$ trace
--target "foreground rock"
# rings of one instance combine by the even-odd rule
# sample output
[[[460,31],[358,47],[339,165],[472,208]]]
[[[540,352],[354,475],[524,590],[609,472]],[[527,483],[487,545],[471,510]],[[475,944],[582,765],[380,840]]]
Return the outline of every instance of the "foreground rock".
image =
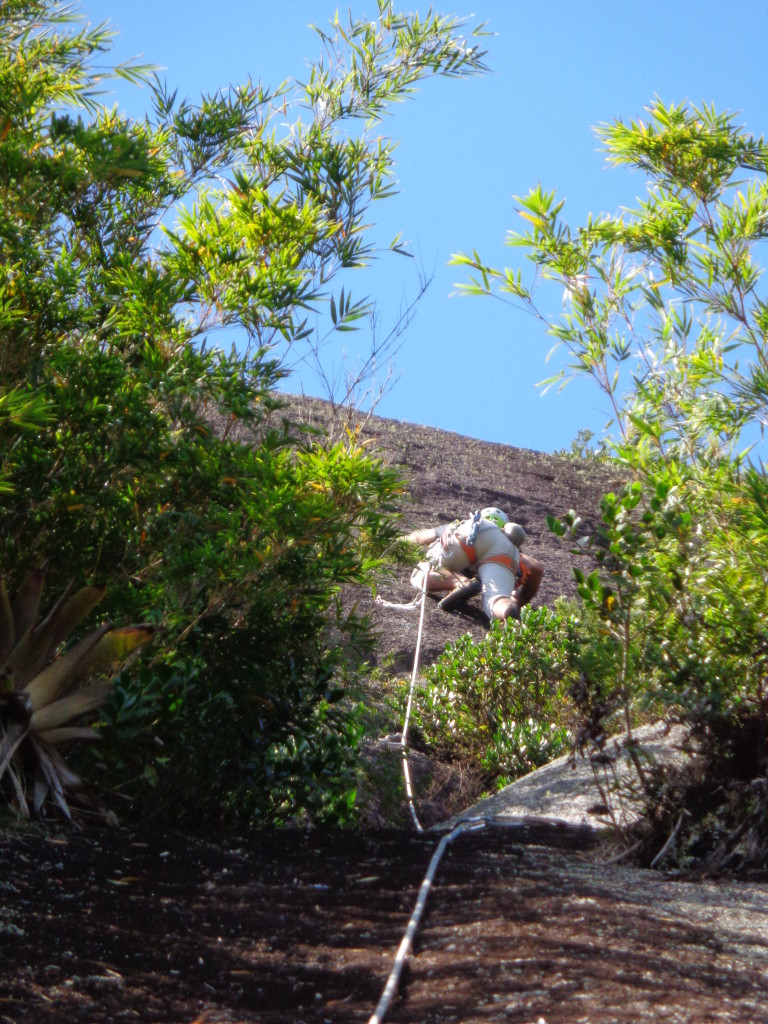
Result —
[[[615,824],[612,813],[622,826],[634,820],[634,808],[628,800],[612,799],[616,783],[626,782],[632,774],[624,733],[607,742],[605,753],[610,759],[608,765],[595,766],[585,758],[564,756],[523,777],[492,796],[477,803],[444,824],[448,828],[463,817],[483,817],[503,824],[515,819],[524,818],[582,826],[600,832]],[[680,761],[684,756],[679,746],[685,734],[680,727],[669,730],[661,722],[635,729],[633,736],[645,761],[666,764]]]

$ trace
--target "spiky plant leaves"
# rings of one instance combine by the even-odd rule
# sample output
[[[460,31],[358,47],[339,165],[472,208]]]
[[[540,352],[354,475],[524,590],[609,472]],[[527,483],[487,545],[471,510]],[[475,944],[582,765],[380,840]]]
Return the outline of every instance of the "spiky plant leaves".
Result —
[[[6,773],[12,784],[19,813],[23,816],[29,818],[30,814],[29,807],[27,803],[25,792],[18,774],[14,771],[13,766],[9,765]]]
[[[117,671],[128,655],[150,639],[154,630],[145,624],[114,629],[104,623],[61,654],[56,649],[99,601],[106,589],[102,587],[83,587],[70,597],[71,586],[67,588],[45,618],[36,626],[44,579],[41,571],[30,574],[10,601],[4,582],[0,582],[0,688],[0,779],[8,779],[14,801],[21,815],[40,814],[46,801],[51,800],[68,819],[71,815],[65,794],[81,783],[57,749],[57,745],[100,738],[93,728],[74,723],[102,705],[112,690],[111,674]],[[108,680],[86,685],[93,675],[106,676]],[[31,813],[28,795],[30,784],[32,790]]]
[[[11,603],[4,580],[0,579],[0,663],[4,663],[15,643],[15,630]]]
[[[111,629],[100,637],[91,651],[84,659],[78,670],[78,678],[85,673],[92,674],[93,672],[106,670],[111,666],[122,663],[134,650],[148,641],[153,634],[155,628],[146,624],[141,624]]]
[[[104,624],[97,630],[88,635],[63,654],[56,658],[22,688],[29,695],[34,711],[57,699],[65,693],[67,688],[72,688],[82,675],[87,657],[110,628],[108,624]]]
[[[11,763],[19,747],[29,732],[29,727],[28,722],[21,722],[17,721],[9,724],[9,726],[3,730],[2,740],[0,740],[0,779],[1,779]]]
[[[0,778],[28,730],[32,712],[31,704],[28,695],[9,692],[0,697]]]
[[[29,572],[12,596],[10,601],[12,612],[16,639],[32,626],[38,614],[44,582],[44,572],[42,567]]]
[[[75,789],[81,785],[81,778],[70,769],[62,757],[54,747],[38,738],[34,738],[33,743],[38,770],[35,776],[33,787],[33,806],[35,814],[39,815],[46,798],[51,797],[65,816],[71,820],[71,816],[64,791]]]
[[[81,588],[70,598],[71,583],[62,594],[43,622],[26,632],[20,638],[17,632],[15,646],[7,656],[6,667],[13,673],[15,690],[20,689],[52,659],[59,645],[93,609],[107,591],[105,587],[88,586]]]
[[[100,685],[79,689],[34,711],[30,719],[30,729],[36,732],[58,728],[100,707],[108,697],[112,689],[112,683],[106,683]]]
[[[39,731],[37,734],[38,738],[55,746],[62,745],[80,740],[87,741],[97,741],[101,738],[99,732],[93,728],[88,726],[63,726]]]
[[[14,634],[14,644],[18,642],[25,633],[32,628],[38,613],[44,581],[44,573],[40,568],[29,573],[12,600],[11,605],[13,614]]]
[[[7,633],[10,644],[3,656],[5,671],[12,676],[14,689],[18,690],[46,661],[47,646],[43,634],[43,624],[36,629],[30,625],[23,631],[19,628],[12,613],[10,628]],[[52,620],[62,605],[69,588],[65,592],[46,618],[46,623]]]
[[[105,671],[124,662],[128,655],[151,638],[154,628],[144,624],[113,629],[106,624],[78,643],[70,650],[52,662],[24,687],[24,692],[29,695],[34,713],[32,719],[35,728],[50,728],[53,724],[37,715],[41,708],[48,713],[52,707],[62,704],[60,698],[94,673]],[[80,714],[93,709],[85,706],[93,698],[85,696],[92,693],[92,687],[72,695],[81,694],[84,709]],[[75,709],[77,702],[73,700],[69,706]]]
[[[47,635],[49,645],[47,652],[47,658],[53,657],[56,647],[69,636],[74,629],[80,624],[99,602],[106,592],[106,586],[86,586],[79,589],[74,595],[64,602],[57,602],[57,614],[49,616],[40,628],[40,635]],[[62,597],[69,593],[69,586]]]
[[[35,777],[33,787],[33,807],[36,816],[39,816],[49,790],[49,787],[43,774],[41,773]],[[63,812],[67,818],[71,820],[71,816],[65,800]]]

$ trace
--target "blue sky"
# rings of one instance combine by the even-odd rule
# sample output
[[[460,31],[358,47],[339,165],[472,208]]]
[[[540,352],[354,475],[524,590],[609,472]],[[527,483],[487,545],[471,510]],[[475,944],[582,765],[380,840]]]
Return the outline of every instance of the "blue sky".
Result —
[[[609,414],[603,399],[587,380],[542,395],[536,384],[560,366],[557,355],[545,363],[552,343],[536,320],[493,300],[453,296],[462,270],[447,265],[451,253],[476,249],[490,265],[509,265],[518,257],[503,242],[508,229],[517,229],[514,198],[540,182],[566,200],[565,215],[576,226],[590,213],[616,212],[644,191],[641,177],[606,168],[591,127],[619,118],[637,118],[656,95],[666,102],[703,101],[739,114],[739,122],[755,135],[768,134],[768,79],[764,70],[768,43],[767,0],[584,0],[467,0],[467,7],[434,3],[441,12],[471,17],[469,25],[485,22],[494,35],[485,41],[491,73],[473,80],[425,82],[413,101],[398,106],[384,124],[384,133],[400,142],[397,152],[398,196],[372,207],[375,237],[384,245],[399,231],[434,279],[405,336],[394,369],[400,377],[375,410],[378,414],[542,452],[567,448],[581,427],[600,433]],[[302,79],[308,58],[319,55],[319,43],[309,24],[326,26],[336,7],[321,0],[218,0],[79,0],[79,9],[91,22],[109,21],[118,33],[112,56],[117,61],[135,57],[159,65],[168,84],[190,99],[251,76],[273,86],[291,76]],[[392,322],[402,300],[416,290],[415,262],[389,254],[378,266],[352,276],[353,295],[376,298],[383,328]],[[130,114],[143,114],[148,91],[120,85],[114,96]],[[312,375],[298,369],[286,389],[323,396],[323,389]],[[367,350],[369,334],[344,334],[348,362],[356,362],[355,345]],[[374,11],[371,0],[348,0],[354,14]]]

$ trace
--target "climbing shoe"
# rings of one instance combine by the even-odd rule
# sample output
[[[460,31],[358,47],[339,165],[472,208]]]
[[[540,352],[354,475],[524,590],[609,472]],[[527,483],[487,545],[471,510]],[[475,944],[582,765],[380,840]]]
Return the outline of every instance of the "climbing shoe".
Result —
[[[464,603],[472,597],[480,593],[482,589],[482,584],[479,578],[468,580],[466,584],[458,587],[440,601],[438,603],[438,607],[442,610],[448,612],[452,611]]]

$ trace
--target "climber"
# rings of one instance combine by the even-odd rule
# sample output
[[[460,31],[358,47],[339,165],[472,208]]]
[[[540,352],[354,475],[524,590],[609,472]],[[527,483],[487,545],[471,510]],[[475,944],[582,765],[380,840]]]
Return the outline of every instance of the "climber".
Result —
[[[543,564],[534,557],[520,553],[520,548],[526,538],[524,528],[511,522],[503,511],[492,506],[477,511],[469,518],[441,526],[415,530],[402,539],[427,548],[425,559],[412,572],[411,583],[417,590],[430,593],[444,591],[450,592],[438,605],[448,612],[473,595],[482,592],[484,611],[490,620],[519,619],[521,607],[529,603],[538,590],[543,574]],[[469,573],[476,574],[476,578],[467,577]]]

